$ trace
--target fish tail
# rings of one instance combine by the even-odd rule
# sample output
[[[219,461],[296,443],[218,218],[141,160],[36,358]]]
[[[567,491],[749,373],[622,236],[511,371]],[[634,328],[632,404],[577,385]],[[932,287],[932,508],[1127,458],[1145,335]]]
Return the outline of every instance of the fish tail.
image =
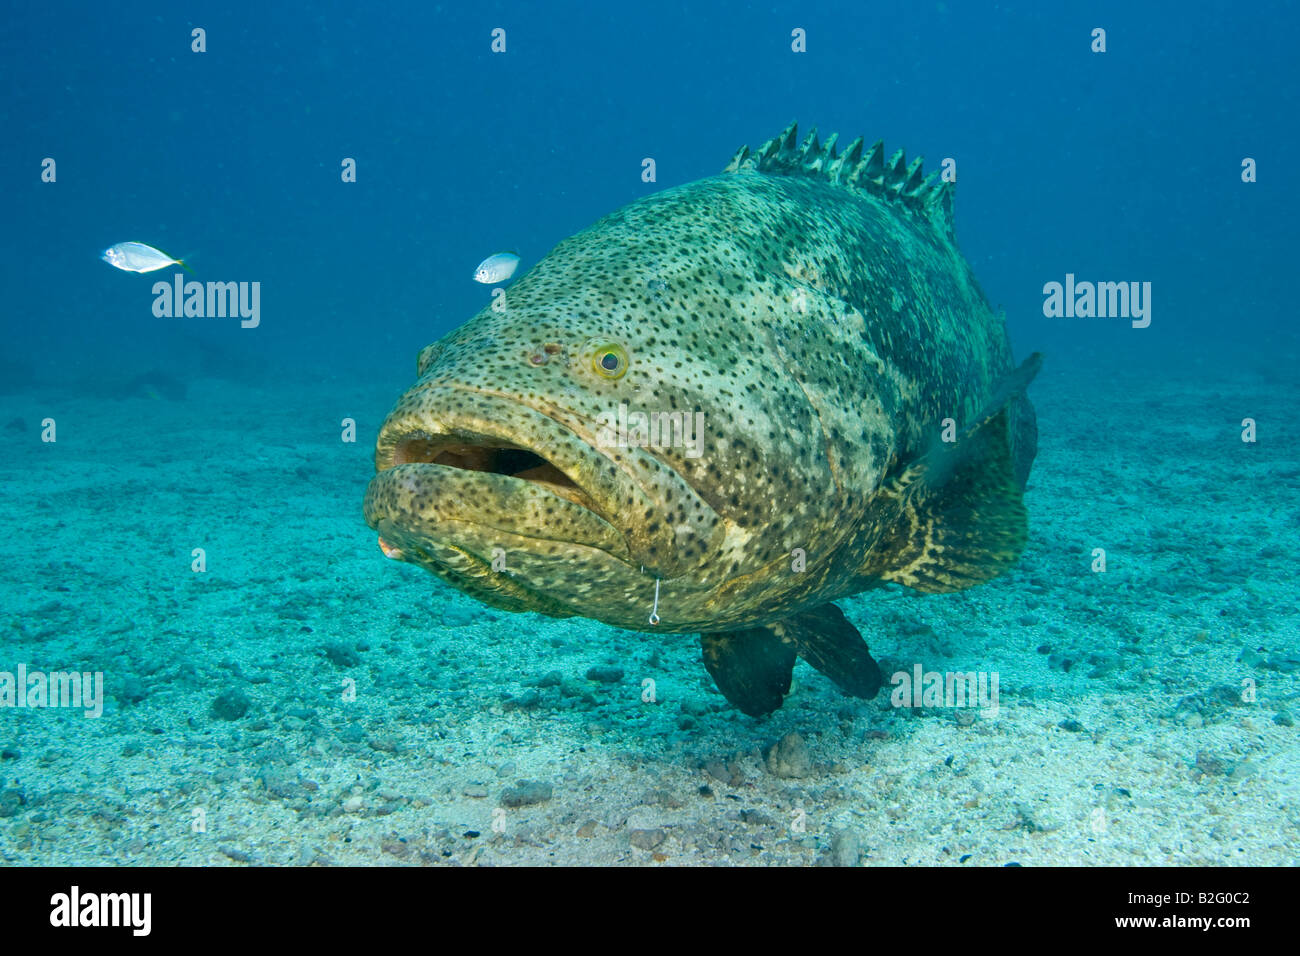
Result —
[[[188,254],[182,257],[172,257],[172,263],[181,267],[186,272],[193,276],[195,274],[188,263],[195,256]],[[163,255],[170,256],[170,253],[163,250],[157,250],[163,253]]]

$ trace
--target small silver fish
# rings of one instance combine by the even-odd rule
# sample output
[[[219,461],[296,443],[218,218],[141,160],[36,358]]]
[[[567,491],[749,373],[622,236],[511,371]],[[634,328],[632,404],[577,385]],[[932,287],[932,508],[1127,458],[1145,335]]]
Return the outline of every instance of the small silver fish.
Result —
[[[175,259],[158,249],[139,242],[123,242],[110,247],[103,252],[101,258],[116,268],[125,271],[144,273],[155,271],[175,265],[190,271],[182,260]]]
[[[520,259],[518,255],[508,252],[503,252],[491,256],[481,262],[476,269],[473,277],[475,281],[486,284],[501,282],[510,279],[517,269]]]

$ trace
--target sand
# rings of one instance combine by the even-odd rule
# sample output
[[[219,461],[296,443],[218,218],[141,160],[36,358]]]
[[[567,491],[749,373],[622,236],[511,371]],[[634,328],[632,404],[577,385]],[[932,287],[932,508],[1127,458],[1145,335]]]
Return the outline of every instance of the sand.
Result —
[[[256,387],[198,378],[184,396],[68,397],[46,388],[0,396],[5,506],[0,512],[0,567],[4,571],[1,669],[102,671],[107,701],[98,719],[70,709],[0,709],[0,855],[8,864],[893,865],[1223,864],[1296,865],[1300,852],[1300,750],[1292,718],[1300,707],[1300,631],[1293,579],[1300,526],[1297,454],[1275,439],[1242,443],[1240,418],[1279,422],[1295,412],[1295,391],[1245,376],[1206,382],[1097,377],[1050,365],[1033,388],[1042,438],[1029,490],[1032,538],[1020,566],[999,580],[962,594],[918,598],[893,587],[842,602],[887,671],[997,672],[997,716],[957,707],[895,708],[884,691],[873,702],[850,700],[801,662],[786,706],[763,721],[740,715],[711,686],[693,636],[634,634],[591,622],[492,612],[414,568],[385,560],[359,514],[375,430],[397,392],[334,382]],[[614,683],[586,679],[591,667],[622,668]],[[40,442],[39,421],[56,418],[58,442]],[[357,443],[339,440],[345,416],[360,423]],[[193,548],[205,549],[206,571],[192,571]],[[1093,571],[1095,547],[1106,550],[1106,572]]]

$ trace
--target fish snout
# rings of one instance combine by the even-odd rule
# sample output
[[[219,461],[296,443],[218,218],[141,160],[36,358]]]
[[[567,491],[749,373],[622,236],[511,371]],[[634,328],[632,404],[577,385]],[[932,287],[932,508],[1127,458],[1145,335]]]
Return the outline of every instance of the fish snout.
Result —
[[[376,447],[376,475],[367,494],[366,518],[392,548],[403,551],[401,529],[423,528],[428,534],[477,536],[470,528],[494,528],[519,538],[596,548],[649,575],[668,580],[704,563],[723,529],[717,515],[672,468],[641,448],[602,447],[598,439],[601,424],[573,411],[478,387],[442,384],[418,385],[404,396],[382,426]]]

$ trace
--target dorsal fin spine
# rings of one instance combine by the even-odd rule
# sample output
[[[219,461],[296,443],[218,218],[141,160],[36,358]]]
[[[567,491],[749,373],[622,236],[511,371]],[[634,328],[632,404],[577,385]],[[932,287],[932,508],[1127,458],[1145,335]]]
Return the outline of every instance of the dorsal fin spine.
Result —
[[[917,157],[907,168],[905,174],[903,191],[906,193],[913,193],[920,184],[922,180],[922,173],[923,157]]]
[[[874,179],[881,176],[884,170],[883,151],[884,147],[883,140],[878,140],[868,151],[861,165],[865,179]]]
[[[838,133],[833,133],[822,145],[816,156],[806,165],[811,172],[829,172],[829,168],[836,158],[835,145],[838,138]]]
[[[885,185],[894,196],[899,196],[905,176],[905,159],[904,150],[900,148],[895,152],[886,165]]]
[[[815,127],[800,141],[796,122],[792,122],[786,129],[754,150],[741,146],[723,172],[729,173],[747,170],[776,174],[821,178],[835,186],[861,191],[899,205],[931,224],[948,239],[952,240],[952,184],[941,179],[936,182],[937,173],[923,174],[923,158],[918,157],[908,163],[903,149],[898,149],[886,161],[883,141],[879,140],[865,150],[863,137],[856,137],[840,155],[836,153],[837,133],[820,142]]]
[[[815,126],[802,143],[798,151],[798,155],[799,159],[805,162],[817,155],[820,151],[818,144],[817,129]]]

